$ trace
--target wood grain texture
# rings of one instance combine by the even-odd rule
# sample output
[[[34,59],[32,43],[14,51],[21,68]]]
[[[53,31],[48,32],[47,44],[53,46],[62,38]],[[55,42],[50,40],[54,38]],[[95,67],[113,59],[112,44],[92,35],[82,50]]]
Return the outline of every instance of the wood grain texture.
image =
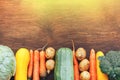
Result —
[[[43,11],[39,16],[29,11],[33,11],[32,10],[28,10],[24,7],[20,5],[21,1],[13,0],[0,0],[0,44],[7,45],[11,47],[14,51],[21,47],[26,47],[30,49],[35,49],[41,47],[48,42],[50,44],[47,46],[52,46],[56,48],[57,49],[60,47],[66,46],[67,47],[71,47],[71,39],[73,39],[75,43],[76,48],[81,47],[83,47],[89,51],[91,48],[95,48],[95,50],[101,50],[106,52],[107,51],[112,49],[116,50],[120,50],[120,44],[119,46],[120,40],[120,31],[119,33],[120,25],[120,9],[116,2],[115,4],[101,6],[99,12],[102,14],[98,15],[92,14],[84,15],[82,14],[87,14],[87,12],[81,11],[81,14],[76,13],[72,13],[72,9],[68,8],[65,8],[64,11],[59,10],[60,8],[57,9],[53,12],[48,12],[44,15],[42,16]]]
[[[21,47],[25,47],[29,49],[36,49],[41,47],[47,43],[48,41],[48,46],[51,46],[57,49],[61,47],[68,47],[72,48],[71,40],[74,40],[76,49],[79,47],[84,47],[87,51],[88,54],[90,50],[93,47],[96,51],[101,50],[106,53],[109,50],[120,50],[120,4],[119,6],[120,1],[116,0],[116,2],[111,2],[114,0],[109,0],[104,1],[100,0],[99,7],[94,8],[92,7],[89,9],[90,4],[87,9],[85,6],[79,5],[73,8],[71,7],[63,7],[63,10],[61,7],[66,5],[59,6],[61,5],[56,5],[52,7],[49,7],[50,11],[44,6],[46,10],[41,10],[40,12],[36,12],[38,11],[31,8],[27,7],[27,5],[22,5],[22,0],[0,0],[0,44],[2,45],[6,45],[10,47],[14,50],[14,52]],[[50,75],[50,79],[52,80],[53,76],[54,75]]]

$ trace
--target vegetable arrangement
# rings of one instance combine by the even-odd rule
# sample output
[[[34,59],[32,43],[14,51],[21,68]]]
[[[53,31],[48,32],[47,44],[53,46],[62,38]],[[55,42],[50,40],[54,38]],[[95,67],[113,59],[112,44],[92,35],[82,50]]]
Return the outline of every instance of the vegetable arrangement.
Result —
[[[64,47],[57,50],[57,53],[53,47],[49,47],[45,49],[46,45],[42,48],[37,49],[35,50],[31,50],[24,48],[19,48],[14,57],[14,54],[10,48],[6,46],[0,45],[0,80],[10,80],[11,77],[14,76],[14,80],[41,80],[41,78],[46,78],[47,76],[47,75],[51,74],[51,71],[55,72],[54,73],[54,80],[120,80],[120,51],[110,51],[104,55],[105,54],[101,51],[98,51],[96,54],[94,49],[91,49],[90,51],[89,58],[86,57],[87,54],[85,49],[81,47],[80,47],[76,50],[75,51],[75,46],[73,40],[72,41],[72,45],[73,49],[72,50],[69,48]]]
[[[48,71],[48,74],[54,69],[55,63],[54,59],[53,59],[55,55],[55,49],[51,47],[48,47],[45,52],[44,49],[45,48],[47,44],[42,48],[41,48],[34,50],[29,50],[25,48],[21,48],[17,50],[19,51],[17,51],[15,56],[16,58],[17,65],[16,69],[15,80],[40,80],[40,77],[46,77]]]

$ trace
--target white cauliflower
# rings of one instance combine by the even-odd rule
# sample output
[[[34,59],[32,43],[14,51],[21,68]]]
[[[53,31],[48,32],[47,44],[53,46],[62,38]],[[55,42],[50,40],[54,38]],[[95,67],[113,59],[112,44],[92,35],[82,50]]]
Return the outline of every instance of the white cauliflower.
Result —
[[[10,80],[11,77],[14,76],[16,69],[16,62],[14,54],[12,50],[7,46],[0,45],[0,80]]]

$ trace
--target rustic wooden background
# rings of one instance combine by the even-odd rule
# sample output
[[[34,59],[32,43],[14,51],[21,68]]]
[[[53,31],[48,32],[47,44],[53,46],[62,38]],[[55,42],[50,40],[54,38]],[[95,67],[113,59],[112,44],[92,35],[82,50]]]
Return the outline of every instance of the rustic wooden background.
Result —
[[[91,0],[95,3],[79,3],[74,4],[64,3],[56,3],[49,5],[44,2],[44,6],[42,3],[36,4],[38,3],[32,3],[26,0],[0,0],[0,44],[2,45],[6,45],[10,47],[14,50],[14,52],[21,47],[25,47],[29,49],[36,49],[48,43],[48,46],[51,46],[57,49],[61,47],[68,47],[72,48],[71,40],[74,40],[76,48],[80,47],[84,47],[87,51],[88,54],[90,50],[93,47],[96,51],[101,50],[104,52],[106,52],[109,50],[120,50],[120,4],[119,6],[120,0],[115,0],[117,1],[111,0],[96,0],[100,2],[95,2],[95,0]]]

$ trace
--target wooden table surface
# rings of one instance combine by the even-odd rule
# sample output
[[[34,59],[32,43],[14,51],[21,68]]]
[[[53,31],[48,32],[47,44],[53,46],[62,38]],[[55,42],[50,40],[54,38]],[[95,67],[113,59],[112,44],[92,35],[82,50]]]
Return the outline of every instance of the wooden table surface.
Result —
[[[0,0],[0,44],[2,45],[6,45],[10,47],[16,52],[16,50],[22,47],[25,47],[29,49],[36,49],[41,47],[48,43],[48,46],[51,46],[57,49],[61,47],[68,47],[72,48],[71,40],[74,40],[76,49],[79,47],[84,47],[87,51],[88,54],[90,50],[93,47],[96,51],[101,50],[104,52],[106,52],[109,50],[120,50],[120,4],[119,6],[120,0],[115,0],[117,1],[111,0],[90,0],[92,1],[86,0],[79,0],[81,1],[74,0],[75,2],[76,3],[68,2],[63,0],[63,2],[58,0],[58,2],[47,2],[46,0],[37,2],[37,0],[36,0],[32,2],[32,0]]]
[[[108,51],[109,50],[120,50],[120,22],[120,7],[119,3],[120,1],[118,0],[114,3],[113,0],[104,1],[98,2],[100,3],[94,2],[94,3],[87,6],[84,4],[74,4],[76,5],[70,4],[60,4],[56,3],[58,5],[52,4],[48,6],[48,3],[45,4],[39,7],[37,6],[40,6],[36,4],[32,4],[28,1],[26,0],[26,5],[24,0],[0,0],[0,44],[9,46],[10,47],[15,51],[19,48],[21,47],[25,47],[29,49],[36,49],[40,47],[41,47],[48,42],[48,46],[52,46],[56,48],[57,49],[60,47],[70,47],[71,49],[71,40],[73,39],[75,43],[76,48],[81,47],[83,47],[89,51],[92,47],[96,50]],[[33,7],[29,6],[33,5]]]

